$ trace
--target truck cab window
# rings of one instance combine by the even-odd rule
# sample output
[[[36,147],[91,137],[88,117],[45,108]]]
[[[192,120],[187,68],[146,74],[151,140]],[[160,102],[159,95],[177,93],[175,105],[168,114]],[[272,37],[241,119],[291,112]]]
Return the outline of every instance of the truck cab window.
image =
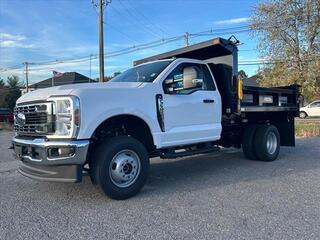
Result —
[[[188,63],[183,63],[176,67],[167,77],[164,82],[164,88],[166,93],[177,94],[190,94],[193,92],[200,90],[216,90],[210,73],[206,65],[202,64]]]
[[[173,60],[169,60],[167,61],[163,61],[153,62],[146,64],[139,65],[128,70],[118,75],[111,80],[109,81],[112,82],[153,82],[158,76],[172,61]]]

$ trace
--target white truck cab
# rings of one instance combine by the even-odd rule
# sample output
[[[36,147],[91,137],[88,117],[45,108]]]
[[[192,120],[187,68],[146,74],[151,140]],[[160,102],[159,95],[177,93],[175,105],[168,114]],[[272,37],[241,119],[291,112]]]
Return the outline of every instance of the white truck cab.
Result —
[[[135,62],[135,66],[106,83],[94,83],[59,86],[30,92],[18,99],[15,111],[15,136],[12,140],[14,150],[21,163],[19,170],[25,176],[39,180],[70,182],[81,182],[83,170],[88,171],[93,183],[99,184],[108,197],[116,199],[124,199],[135,195],[145,183],[149,168],[149,157],[172,158],[217,151],[218,146],[231,147],[242,147],[246,157],[264,161],[273,161],[278,157],[280,145],[294,146],[294,118],[299,112],[298,98],[299,86],[272,88],[243,87],[237,77],[237,51],[236,42],[219,38]]]

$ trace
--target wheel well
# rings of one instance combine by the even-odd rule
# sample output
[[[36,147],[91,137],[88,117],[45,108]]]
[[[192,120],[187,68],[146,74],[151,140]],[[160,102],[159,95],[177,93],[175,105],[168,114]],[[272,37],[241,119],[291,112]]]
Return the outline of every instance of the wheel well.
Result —
[[[103,140],[103,139],[122,135],[127,136],[131,136],[140,141],[146,147],[149,152],[155,149],[152,135],[149,127],[144,120],[138,117],[131,115],[119,115],[107,119],[100,124],[96,129],[93,134],[91,138],[93,144],[96,144]]]
[[[306,111],[300,111],[300,113],[305,113],[306,115],[307,117],[308,115]]]

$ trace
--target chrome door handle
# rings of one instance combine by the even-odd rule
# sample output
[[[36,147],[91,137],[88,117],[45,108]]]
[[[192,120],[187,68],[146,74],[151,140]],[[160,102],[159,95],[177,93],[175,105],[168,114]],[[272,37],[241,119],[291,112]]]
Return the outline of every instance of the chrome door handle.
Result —
[[[204,99],[203,102],[206,103],[213,103],[216,102],[212,99]]]

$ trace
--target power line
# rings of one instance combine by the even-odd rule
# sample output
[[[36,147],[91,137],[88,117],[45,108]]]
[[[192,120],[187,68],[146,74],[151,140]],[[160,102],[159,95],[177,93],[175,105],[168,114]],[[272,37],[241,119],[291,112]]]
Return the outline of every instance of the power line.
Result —
[[[179,40],[183,38],[183,36],[176,36],[178,37],[165,38],[154,41],[151,42],[138,45],[134,45],[130,47],[115,51],[105,54],[106,57],[118,56],[121,55],[126,54],[140,50],[152,47],[154,47],[166,44],[175,41]],[[88,61],[90,60],[90,56],[92,60],[97,59],[98,55],[96,53],[95,55],[91,54],[90,55],[77,58],[73,58],[57,60],[50,61],[38,62],[29,63],[29,64],[36,65],[54,65],[66,63],[76,63]],[[14,68],[1,68],[0,72],[4,72],[12,69]],[[22,67],[20,67],[16,69],[20,69]]]
[[[158,40],[142,44],[136,45],[126,48],[110,52],[104,56],[111,57],[123,55],[144,49],[160,46],[174,41],[177,41],[184,38],[184,35],[174,37],[158,39]],[[241,26],[228,28],[212,29],[205,31],[194,33],[189,34],[190,38],[201,37],[205,36],[218,35],[222,35],[238,33],[246,32],[250,31],[249,26],[245,25],[246,26]],[[55,65],[65,63],[71,63],[69,64],[83,62],[91,60],[97,59],[98,55],[94,55],[90,54],[90,55],[78,58],[62,59],[58,60],[41,62],[28,63],[34,65]],[[20,69],[22,65],[15,65],[17,66],[10,67],[0,68],[0,72],[4,72],[7,71]],[[249,50],[244,50],[247,51]]]
[[[129,1],[126,1],[127,4],[130,5],[131,9],[133,9],[138,15],[139,16],[144,19],[145,19],[145,21],[149,22],[149,24],[158,29],[164,34],[166,35],[170,35],[169,33],[164,30],[160,27],[155,24],[152,23],[149,18],[145,15],[144,15],[142,11],[139,11],[139,9],[135,7],[136,6]],[[121,1],[123,0],[118,0]]]
[[[0,67],[0,72],[9,71],[9,70],[13,70],[22,69],[20,68],[24,65],[21,64],[16,65],[11,67]]]
[[[124,10],[127,14],[129,16],[137,23],[137,27],[138,26],[145,29],[148,32],[157,37],[162,37],[161,34],[160,34],[155,30],[147,25],[142,21],[138,18],[136,16],[133,12],[129,11],[127,7],[124,5],[122,1],[119,1],[120,5],[122,6]],[[114,9],[116,9],[115,6]]]
[[[139,50],[144,49],[149,47],[153,47],[163,45],[169,43],[173,41],[179,40],[184,38],[184,35],[179,35],[181,36],[177,36],[168,38],[162,38],[155,41],[150,42],[137,45],[134,45],[131,47],[126,48],[110,52],[109,53],[104,55],[108,56],[112,56],[117,55],[117,56],[121,53],[125,54],[128,53]],[[36,65],[53,65],[65,63],[76,63],[80,62],[87,61],[92,57],[92,59],[96,59],[98,55],[95,55],[91,54],[89,55],[77,58],[70,58],[50,61],[38,62],[29,63],[29,64]],[[13,69],[13,68],[20,69],[21,65],[5,68],[0,69],[0,72],[2,72]],[[206,33],[204,32],[201,32],[197,33],[190,33],[190,36],[201,36],[198,34],[201,34]],[[209,30],[210,31],[206,31],[206,32],[210,32],[209,36],[215,33],[215,31]],[[221,35],[222,34],[228,34],[232,32],[225,32],[227,33],[220,32]],[[225,28],[228,30],[234,28]],[[219,29],[219,31],[222,31],[224,29]]]
[[[103,25],[104,24],[108,26],[114,30],[115,31],[126,37],[128,40],[136,42],[136,39],[133,39],[132,37],[120,30],[109,23],[108,23],[105,21],[103,21]],[[92,0],[92,4],[93,8],[97,15],[98,17],[99,15],[99,14],[96,9],[97,5],[94,2],[94,0]]]

